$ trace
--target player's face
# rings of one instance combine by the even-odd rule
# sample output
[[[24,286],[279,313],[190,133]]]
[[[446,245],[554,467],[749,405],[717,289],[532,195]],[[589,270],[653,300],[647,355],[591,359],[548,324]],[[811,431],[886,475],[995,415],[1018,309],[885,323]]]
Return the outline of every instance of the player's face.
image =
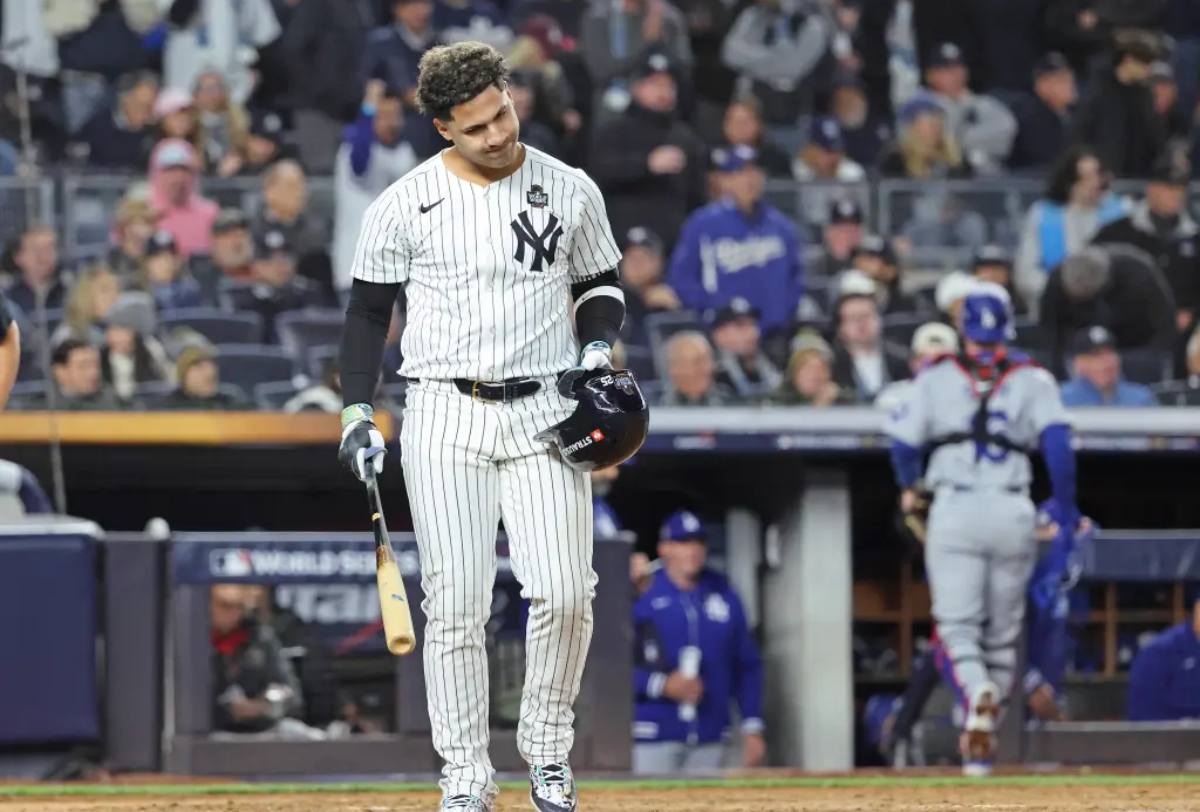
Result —
[[[502,169],[514,163],[517,157],[517,141],[519,137],[519,126],[512,101],[507,91],[490,85],[476,97],[453,108],[448,123],[435,119],[435,124],[443,137],[452,142],[461,155],[471,163],[489,169]]]
[[[659,543],[659,557],[672,580],[695,581],[700,574],[706,562],[706,546],[700,541],[665,541]]]
[[[747,165],[735,171],[722,173],[722,187],[741,209],[749,209],[755,205],[761,197],[765,186],[765,176],[760,169],[752,165]]]

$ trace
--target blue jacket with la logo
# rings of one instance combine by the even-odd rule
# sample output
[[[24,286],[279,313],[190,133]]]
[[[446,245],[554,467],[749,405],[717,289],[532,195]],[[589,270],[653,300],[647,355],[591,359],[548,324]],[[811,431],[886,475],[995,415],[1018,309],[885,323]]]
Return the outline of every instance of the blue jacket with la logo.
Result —
[[[1200,719],[1200,642],[1190,620],[1162,632],[1137,654],[1131,669],[1128,699],[1128,716],[1133,721],[1161,721],[1187,719]]]
[[[731,701],[736,701],[742,718],[742,733],[762,731],[762,662],[748,627],[742,603],[724,576],[705,569],[695,590],[684,592],[660,569],[634,608],[635,631],[634,674],[635,709],[634,740],[640,742],[668,741],[701,744],[721,741],[730,725]],[[668,676],[679,667],[679,653],[685,646],[698,646],[701,652],[699,676],[705,687],[693,721],[682,720],[679,704],[661,695]]]

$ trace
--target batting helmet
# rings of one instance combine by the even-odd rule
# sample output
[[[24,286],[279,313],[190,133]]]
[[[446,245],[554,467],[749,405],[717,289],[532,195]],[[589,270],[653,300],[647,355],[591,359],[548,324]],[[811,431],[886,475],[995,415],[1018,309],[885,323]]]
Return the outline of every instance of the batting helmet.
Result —
[[[536,440],[555,444],[564,462],[576,470],[587,471],[619,464],[634,454],[644,442],[648,427],[649,409],[633,374],[627,370],[595,369],[563,382],[564,396],[576,398],[578,405],[570,417],[534,436]]]
[[[995,283],[978,281],[964,299],[961,320],[961,328],[963,335],[967,338],[980,343],[1004,343],[1015,338],[1011,300],[1010,296],[1005,288]]]

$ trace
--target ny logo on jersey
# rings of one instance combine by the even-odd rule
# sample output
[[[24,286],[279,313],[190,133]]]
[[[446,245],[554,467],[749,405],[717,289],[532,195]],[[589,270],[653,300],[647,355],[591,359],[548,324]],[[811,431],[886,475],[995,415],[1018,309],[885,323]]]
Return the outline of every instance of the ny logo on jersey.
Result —
[[[539,234],[531,222],[527,211],[523,211],[510,224],[517,239],[517,246],[513,258],[524,266],[526,246],[533,251],[532,261],[529,270],[536,272],[543,272],[543,262],[547,261],[553,264],[559,238],[564,234],[559,221],[554,214],[548,212],[546,228]]]

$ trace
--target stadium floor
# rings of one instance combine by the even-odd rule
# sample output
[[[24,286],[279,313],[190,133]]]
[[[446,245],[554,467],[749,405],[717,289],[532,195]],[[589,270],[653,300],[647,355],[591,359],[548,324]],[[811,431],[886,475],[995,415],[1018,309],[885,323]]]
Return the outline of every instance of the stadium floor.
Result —
[[[587,782],[582,797],[586,812],[821,812],[848,811],[927,812],[958,809],[1015,812],[1178,812],[1200,809],[1200,773],[1134,775],[1011,775],[980,781],[928,776],[915,778],[884,776],[744,780],[720,782]],[[0,812],[334,812],[433,812],[438,798],[425,784],[281,785],[230,784],[116,785],[42,785],[0,785]],[[520,784],[505,784],[496,812],[530,809]]]

